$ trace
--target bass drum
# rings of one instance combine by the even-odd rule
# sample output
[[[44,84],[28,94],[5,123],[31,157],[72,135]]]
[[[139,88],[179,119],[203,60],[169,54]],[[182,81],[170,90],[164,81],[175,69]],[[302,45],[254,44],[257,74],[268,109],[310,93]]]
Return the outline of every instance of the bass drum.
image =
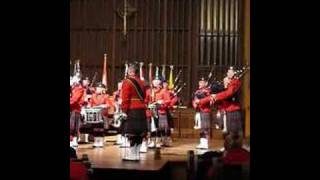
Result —
[[[104,122],[102,114],[103,109],[101,108],[83,108],[81,113],[84,117],[84,124],[93,124],[102,123]]]

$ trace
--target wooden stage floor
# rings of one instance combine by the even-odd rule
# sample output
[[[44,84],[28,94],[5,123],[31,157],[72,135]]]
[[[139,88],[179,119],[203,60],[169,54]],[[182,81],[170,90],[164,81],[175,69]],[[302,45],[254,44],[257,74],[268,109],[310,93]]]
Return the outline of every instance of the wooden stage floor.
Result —
[[[202,154],[208,151],[213,151],[218,150],[223,147],[223,140],[219,139],[215,139],[211,140],[209,146],[209,150],[197,150],[195,147],[199,144],[199,139],[185,139],[179,138],[173,139],[172,147],[161,148],[161,160],[154,160],[154,155],[155,151],[149,148],[147,153],[140,153],[140,162],[122,161],[121,156],[121,149],[118,145],[114,145],[115,137],[111,136],[105,138],[106,142],[104,148],[93,148],[91,143],[89,144],[79,144],[77,151],[78,157],[81,158],[83,154],[87,154],[91,163],[94,169],[118,169],[151,170],[155,170],[162,167],[165,163],[169,161],[178,162],[187,162],[187,152],[192,149],[197,154]]]
[[[107,136],[105,139],[105,146],[102,148],[93,148],[92,143],[88,144],[79,144],[77,151],[78,158],[82,158],[83,154],[87,154],[93,170],[94,174],[91,179],[94,180],[98,180],[111,179],[125,179],[130,176],[134,179],[151,179],[155,180],[160,179],[178,179],[182,180],[187,179],[187,173],[186,169],[187,165],[187,152],[190,150],[194,150],[195,154],[202,154],[208,151],[216,151],[223,147],[223,139],[214,139],[210,141],[209,148],[208,150],[197,150],[195,147],[199,144],[199,139],[174,138],[173,141],[172,147],[161,148],[161,159],[156,160],[154,159],[155,149],[148,149],[148,153],[140,153],[140,161],[137,162],[133,161],[123,161],[121,158],[121,149],[118,145],[114,145],[115,140],[115,136]]]

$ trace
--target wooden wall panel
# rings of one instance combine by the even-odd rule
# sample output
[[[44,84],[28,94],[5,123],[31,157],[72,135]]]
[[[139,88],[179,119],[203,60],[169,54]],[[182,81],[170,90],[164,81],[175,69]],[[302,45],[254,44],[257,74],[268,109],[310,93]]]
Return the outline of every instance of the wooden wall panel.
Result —
[[[108,82],[110,88],[110,92],[116,88],[116,82],[123,77],[123,64],[127,61],[140,61],[145,62],[145,67],[151,62],[155,65],[161,65],[163,64],[175,66],[174,72],[178,72],[179,69],[183,69],[183,80],[188,83],[186,90],[182,93],[185,104],[190,106],[190,99],[192,92],[196,89],[198,79],[202,76],[206,76],[213,64],[217,63],[217,76],[221,79],[227,67],[235,64],[240,65],[242,60],[241,53],[239,25],[241,24],[241,16],[239,16],[240,0],[127,0],[128,3],[137,10],[137,11],[127,18],[127,38],[124,42],[123,29],[123,19],[118,15],[117,10],[123,10],[124,0],[70,0],[70,59],[73,61],[80,58],[84,75],[91,78],[96,70],[99,73],[98,80],[101,80],[103,57],[104,52],[108,54],[108,71],[109,75]],[[168,77],[169,69],[168,65],[166,71]]]
[[[243,0],[126,0],[129,4],[138,10],[127,19],[127,39],[124,41],[123,30],[123,20],[116,11],[123,9],[124,0],[70,0],[70,61],[81,59],[81,66],[84,76],[93,77],[94,72],[98,72],[98,81],[101,81],[103,60],[103,54],[108,53],[108,80],[109,92],[115,91],[116,83],[124,77],[124,62],[129,61],[142,61],[145,65],[144,69],[146,80],[148,70],[147,66],[151,62],[155,65],[174,65],[174,73],[177,74],[179,70],[183,69],[182,80],[188,84],[181,96],[184,104],[190,106],[191,95],[198,85],[198,81],[201,76],[207,76],[212,66],[216,63],[216,78],[221,81],[225,75],[227,69],[230,65],[237,66],[250,61],[249,50],[249,33],[248,26],[243,27],[243,13],[248,20],[249,14],[243,11]],[[181,126],[182,137],[198,137],[198,131],[193,130],[193,110],[188,109],[182,111]],[[246,136],[250,135],[250,93],[249,85],[244,87],[245,100],[244,105],[246,120]],[[169,66],[166,66],[166,76],[169,77]],[[247,35],[243,39],[243,28]],[[247,10],[249,0],[245,0]],[[250,78],[246,77],[245,82],[249,82]],[[245,57],[241,57],[245,48]],[[247,20],[245,25],[251,23]]]

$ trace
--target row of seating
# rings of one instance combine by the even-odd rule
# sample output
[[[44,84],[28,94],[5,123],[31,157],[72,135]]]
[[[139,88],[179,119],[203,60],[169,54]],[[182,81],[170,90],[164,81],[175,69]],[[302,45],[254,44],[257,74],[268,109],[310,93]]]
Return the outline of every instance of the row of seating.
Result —
[[[89,180],[90,175],[92,171],[91,168],[90,162],[89,162],[87,157],[82,157],[82,159],[79,159],[77,156],[76,151],[74,148],[70,147],[70,180]]]
[[[242,147],[242,141],[239,136],[230,135],[225,138],[225,142],[224,146],[225,150],[223,152],[219,151],[210,151],[200,155],[195,156],[193,151],[190,151],[188,155],[188,168],[187,166],[188,174],[188,180],[242,180],[250,180],[250,153],[247,149]]]

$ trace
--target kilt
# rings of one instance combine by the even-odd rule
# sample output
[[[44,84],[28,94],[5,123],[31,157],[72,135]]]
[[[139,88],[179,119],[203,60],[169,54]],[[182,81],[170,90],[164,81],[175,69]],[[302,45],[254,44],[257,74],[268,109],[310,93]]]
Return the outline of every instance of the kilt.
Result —
[[[173,118],[174,118],[173,114],[169,111],[167,111],[168,115],[168,124],[170,128],[174,128],[174,122]]]
[[[242,131],[241,113],[240,111],[239,111],[235,111],[231,112],[226,112],[227,131],[230,133],[230,132],[235,133],[241,133]]]
[[[74,136],[76,136],[80,128],[81,122],[81,116],[79,112],[72,111],[70,114],[70,134]]]
[[[168,127],[168,118],[167,114],[163,115],[159,114],[159,122],[158,120],[159,125],[159,129],[162,130],[168,129],[169,125]]]
[[[118,130],[119,134],[123,135],[124,137],[124,127],[127,125],[124,125],[128,122],[126,120],[122,120],[120,126]]]
[[[143,136],[146,134],[147,130],[147,120],[146,116],[145,109],[132,109],[134,110],[129,110],[127,113],[127,119],[125,120],[124,127],[124,133],[131,135],[138,136]]]
[[[147,131],[150,132],[151,132],[151,120],[152,122],[151,118],[147,118]]]
[[[211,113],[200,112],[201,122],[201,129],[203,130],[211,128]]]

